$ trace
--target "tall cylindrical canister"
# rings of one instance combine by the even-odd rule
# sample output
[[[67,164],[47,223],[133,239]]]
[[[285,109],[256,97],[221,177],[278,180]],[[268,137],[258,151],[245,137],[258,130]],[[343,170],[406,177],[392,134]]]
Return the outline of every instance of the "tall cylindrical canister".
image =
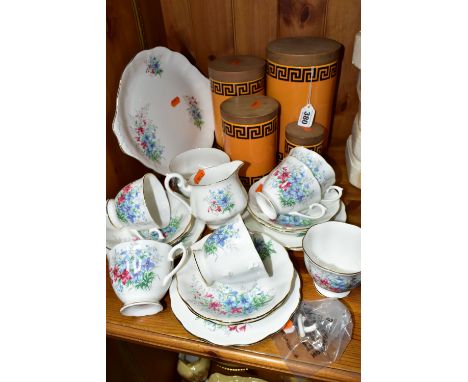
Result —
[[[334,40],[317,37],[295,37],[278,39],[268,44],[267,49],[267,95],[277,99],[281,105],[278,154],[278,160],[282,159],[285,154],[285,135],[286,125],[292,121],[297,121],[301,110],[307,103],[309,86],[312,76],[311,102],[316,111],[314,121],[322,125],[325,129],[325,138],[323,146],[325,152],[327,147],[332,116],[332,112],[336,90],[336,80],[342,52],[342,45]]]
[[[208,63],[208,70],[210,79],[213,105],[215,122],[215,140],[217,145],[222,148],[224,147],[220,108],[221,103],[227,99],[234,96],[257,94],[265,94],[265,60],[261,58],[253,56],[240,55],[238,56],[229,56],[218,58]]]
[[[247,189],[256,181],[260,179],[274,168],[276,164],[278,117],[279,104],[275,99],[262,95],[235,96],[221,103],[221,111],[224,139],[224,151],[230,156],[231,160],[241,160],[245,162],[239,172],[240,179]]]

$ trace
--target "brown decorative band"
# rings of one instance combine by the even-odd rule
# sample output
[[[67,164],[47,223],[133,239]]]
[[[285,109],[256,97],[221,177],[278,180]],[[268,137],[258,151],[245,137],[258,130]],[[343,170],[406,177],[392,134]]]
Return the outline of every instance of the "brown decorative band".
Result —
[[[267,61],[267,75],[280,80],[291,82],[311,82],[311,67],[296,67],[279,65],[270,61]],[[337,74],[337,69],[338,65],[336,61],[326,65],[313,67],[313,71],[312,82],[323,81],[335,77]]]
[[[222,119],[222,125],[224,134],[239,139],[257,139],[265,137],[274,133],[278,128],[278,121],[277,116],[271,120],[259,125],[244,125],[232,124]]]
[[[323,141],[320,142],[314,145],[306,146],[301,146],[308,149],[318,153],[318,154],[322,154],[323,148]],[[292,143],[287,140],[286,139],[285,146],[285,152],[287,155],[290,151],[292,149],[301,145],[297,145]]]
[[[223,148],[219,145],[218,144],[216,141],[217,140],[214,140],[213,147],[214,148],[221,150],[223,150]]]
[[[269,172],[265,174],[260,176],[251,177],[243,176],[239,176],[241,182],[247,190],[251,187],[252,184],[261,179],[265,176],[269,174]]]
[[[264,90],[265,78],[263,77],[256,80],[246,82],[232,83],[221,82],[210,79],[211,85],[211,89],[212,93],[225,96],[232,96],[249,95],[257,93]]]
[[[277,152],[277,163],[281,162],[283,159],[283,153],[279,152]]]

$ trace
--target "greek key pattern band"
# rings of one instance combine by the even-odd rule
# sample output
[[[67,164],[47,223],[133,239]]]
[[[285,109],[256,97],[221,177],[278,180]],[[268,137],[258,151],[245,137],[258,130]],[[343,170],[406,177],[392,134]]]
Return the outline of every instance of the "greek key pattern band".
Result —
[[[275,116],[275,118],[262,124],[256,125],[242,125],[232,124],[224,120],[222,121],[223,131],[226,135],[239,139],[257,139],[262,138],[275,133],[278,128],[278,120]]]
[[[212,93],[225,96],[232,96],[249,95],[254,94],[260,92],[264,90],[265,78],[263,77],[256,80],[245,82],[235,83],[231,83],[219,82],[211,79],[211,89]]]
[[[291,82],[310,82],[311,78],[311,67],[302,67],[282,66],[267,60],[267,74],[276,79]],[[337,75],[337,69],[338,65],[336,61],[327,65],[313,67],[313,73],[312,82],[324,81],[334,77]]]
[[[321,154],[323,150],[323,141],[320,142],[314,145],[306,146],[302,146],[308,149],[316,152],[319,154]],[[285,143],[285,152],[287,155],[290,151],[292,149],[298,146],[298,145],[293,144],[286,140]]]
[[[277,152],[277,163],[280,163],[283,159],[283,153],[279,152]]]
[[[259,176],[251,177],[243,176],[239,176],[241,182],[247,190],[251,187],[252,184],[261,179],[265,176],[269,174],[269,172],[266,173],[266,174]]]

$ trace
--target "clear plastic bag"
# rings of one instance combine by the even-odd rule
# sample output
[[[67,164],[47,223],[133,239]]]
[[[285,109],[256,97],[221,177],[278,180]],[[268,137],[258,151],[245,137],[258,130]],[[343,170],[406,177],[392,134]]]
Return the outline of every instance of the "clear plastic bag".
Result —
[[[302,302],[294,315],[282,331],[273,336],[275,343],[289,368],[294,371],[294,362],[306,362],[317,366],[317,371],[339,359],[352,338],[353,323],[350,312],[343,303],[337,299],[327,298],[319,300]]]

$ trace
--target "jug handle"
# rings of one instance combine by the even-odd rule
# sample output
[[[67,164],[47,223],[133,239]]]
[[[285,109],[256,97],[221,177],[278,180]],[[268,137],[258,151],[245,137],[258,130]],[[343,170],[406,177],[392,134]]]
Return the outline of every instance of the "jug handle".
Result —
[[[187,202],[177,193],[172,190],[170,186],[170,180],[174,178],[178,179],[179,180],[178,184],[181,189],[189,195],[190,195],[192,188],[180,174],[176,173],[169,173],[165,178],[164,183],[165,189],[166,187],[167,192],[176,198],[187,207],[188,210],[191,211],[191,208]]]
[[[176,267],[164,278],[163,283],[163,287],[166,287],[171,280],[174,274],[175,274],[184,266],[188,259],[189,258],[187,249],[186,248],[182,243],[179,243],[179,244],[172,248],[168,255],[168,261],[171,262],[173,261],[180,249],[181,251],[182,249],[182,258]]]

